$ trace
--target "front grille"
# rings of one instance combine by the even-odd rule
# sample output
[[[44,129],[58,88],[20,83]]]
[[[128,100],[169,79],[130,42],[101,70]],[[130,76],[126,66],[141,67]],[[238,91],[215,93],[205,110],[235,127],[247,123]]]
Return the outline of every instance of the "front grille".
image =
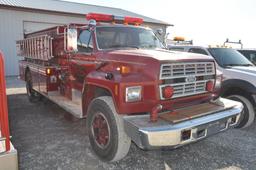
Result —
[[[187,63],[169,64],[162,64],[161,67],[160,78],[161,80],[166,79],[170,79],[182,77],[192,75],[198,76],[203,75],[208,75],[215,74],[214,63],[212,62],[203,62],[201,63]]]
[[[159,86],[160,94],[161,99],[164,99],[162,93],[162,89],[166,86],[172,86],[174,90],[174,94],[173,94],[172,98],[176,98],[181,97],[193,95],[197,94],[206,93],[206,84],[209,80],[214,81],[215,77],[215,70],[214,63],[212,62],[199,62],[197,63],[188,63],[166,64],[161,64],[160,79],[164,82],[163,84]]]

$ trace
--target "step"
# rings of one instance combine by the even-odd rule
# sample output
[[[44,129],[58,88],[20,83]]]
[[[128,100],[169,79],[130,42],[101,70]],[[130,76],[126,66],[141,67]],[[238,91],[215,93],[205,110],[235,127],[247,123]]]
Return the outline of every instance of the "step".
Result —
[[[184,108],[179,109],[171,112],[167,112],[159,115],[160,118],[166,121],[173,123],[178,123],[187,120],[195,118],[204,116],[205,115],[211,114],[228,109],[232,108],[234,105],[234,103],[230,102],[230,100],[221,99],[218,103],[205,103]],[[225,105],[223,105],[223,100],[225,100]]]
[[[46,97],[50,100],[58,105],[65,110],[70,113],[74,116],[78,118],[83,118],[82,109],[82,102],[77,101],[73,101],[59,94],[59,92],[49,92],[47,96]]]

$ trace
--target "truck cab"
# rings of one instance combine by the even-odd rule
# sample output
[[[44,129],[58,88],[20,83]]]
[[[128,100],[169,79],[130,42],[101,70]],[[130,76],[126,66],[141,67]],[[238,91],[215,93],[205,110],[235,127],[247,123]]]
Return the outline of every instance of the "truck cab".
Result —
[[[242,102],[245,108],[243,114],[242,114],[240,123],[237,127],[244,128],[249,126],[253,123],[255,118],[256,84],[255,78],[256,68],[253,63],[252,63],[245,57],[236,50],[231,48],[219,47],[213,47],[191,46],[186,46],[180,45],[182,46],[176,45],[178,46],[173,46],[168,49],[175,51],[181,51],[202,54],[209,56],[211,56],[215,59],[216,63],[217,70],[221,71],[223,74],[223,81],[221,91],[221,96],[229,98],[238,101]]]
[[[221,86],[221,74],[217,74],[215,61],[212,57],[197,54],[174,52],[166,50],[151,29],[139,26],[144,21],[139,18],[90,13],[86,17],[89,24],[72,24],[48,29],[26,35],[24,40],[17,41],[19,55],[25,57],[20,62],[20,71],[21,79],[26,80],[28,97],[33,102],[37,101],[43,96],[51,100],[77,117],[86,119],[86,123],[92,150],[102,161],[116,161],[122,159],[128,152],[132,141],[142,149],[151,149],[165,146],[170,147],[177,147],[194,142],[236,126],[243,108],[241,103],[219,97],[219,90]]]

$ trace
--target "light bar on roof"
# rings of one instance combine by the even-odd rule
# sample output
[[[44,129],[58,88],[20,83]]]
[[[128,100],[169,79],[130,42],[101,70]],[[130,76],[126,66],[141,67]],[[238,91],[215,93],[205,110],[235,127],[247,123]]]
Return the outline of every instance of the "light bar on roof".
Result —
[[[131,24],[129,23],[139,25],[143,23],[143,19],[142,18],[132,17],[127,16],[125,17],[124,18],[124,23]]]
[[[107,14],[93,13],[89,13],[86,15],[86,19],[89,20],[94,20],[98,22],[111,22],[115,23],[113,22],[128,24],[139,25],[143,23],[143,19],[141,18],[126,16],[124,17],[111,15]]]
[[[96,13],[89,13],[86,15],[86,19],[88,20],[92,20],[91,19],[98,21],[96,22],[109,22],[113,21],[113,15],[102,14]]]

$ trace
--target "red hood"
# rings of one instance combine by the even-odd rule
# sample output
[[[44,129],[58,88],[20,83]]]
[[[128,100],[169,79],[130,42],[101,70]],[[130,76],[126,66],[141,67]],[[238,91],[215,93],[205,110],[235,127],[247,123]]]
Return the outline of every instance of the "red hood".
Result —
[[[124,50],[116,50],[106,51],[105,54],[112,58],[113,56],[116,60],[118,57],[118,60],[124,60],[119,56],[124,56],[126,61],[127,58],[125,57],[129,57],[129,60],[133,60],[138,62],[141,60],[137,57],[145,58],[144,57],[148,58],[152,58],[157,60],[160,61],[178,61],[197,60],[195,61],[204,60],[210,60],[214,61],[214,59],[210,56],[203,55],[199,54],[182,52],[177,52],[165,50],[160,50],[162,49],[157,50],[139,49],[128,49]]]

